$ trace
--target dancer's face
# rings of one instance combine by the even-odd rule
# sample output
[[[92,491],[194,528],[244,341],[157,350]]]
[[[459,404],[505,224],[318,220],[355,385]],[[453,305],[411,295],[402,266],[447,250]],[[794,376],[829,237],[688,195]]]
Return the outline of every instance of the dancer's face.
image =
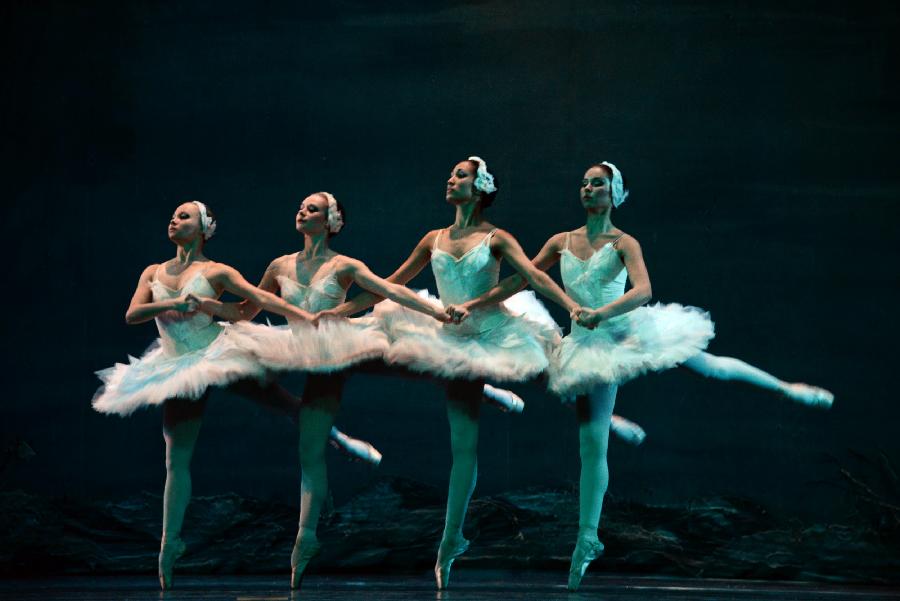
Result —
[[[454,167],[447,182],[446,193],[446,198],[447,202],[456,205],[465,203],[472,200],[477,192],[474,187],[474,181],[476,174],[476,169],[470,161],[462,161]]]
[[[190,242],[202,235],[202,228],[200,218],[200,211],[198,206],[192,202],[188,202],[178,206],[170,221],[168,229],[168,236],[171,241],[182,244]]]
[[[302,201],[296,216],[296,228],[299,233],[312,235],[321,233],[327,230],[328,201],[317,193],[309,196]]]
[[[611,182],[609,174],[604,168],[595,166],[588,169],[585,173],[581,183],[580,194],[582,205],[585,209],[608,208],[611,204]]]

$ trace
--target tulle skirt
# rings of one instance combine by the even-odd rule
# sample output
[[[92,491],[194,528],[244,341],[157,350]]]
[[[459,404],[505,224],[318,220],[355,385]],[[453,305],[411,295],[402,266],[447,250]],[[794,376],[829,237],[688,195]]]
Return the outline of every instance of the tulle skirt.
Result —
[[[250,322],[240,322],[227,326],[226,335],[238,346],[252,353],[264,367],[273,370],[297,370],[316,373],[327,373],[341,370],[363,361],[382,358],[388,350],[388,338],[371,316],[354,319],[322,319],[317,328],[307,323],[279,326],[264,325]]]
[[[144,406],[159,405],[172,398],[198,400],[210,386],[223,386],[246,377],[264,378],[265,370],[260,363],[251,353],[237,345],[230,337],[221,333],[205,347],[179,354],[166,353],[158,338],[139,359],[129,356],[129,364],[118,363],[112,367],[96,372],[102,383],[91,403],[98,412],[125,416]]]
[[[462,324],[444,324],[424,314],[403,307],[391,301],[385,301],[376,305],[373,315],[380,323],[391,342],[385,358],[386,363],[400,365],[412,370],[450,379],[485,379],[493,381],[523,381],[533,378],[548,368],[550,355],[560,339],[559,327],[532,292],[527,291],[517,294],[501,304],[473,311]],[[440,304],[438,299],[421,290],[420,295]]]
[[[549,385],[551,391],[565,398],[587,393],[600,383],[621,383],[648,371],[657,371],[671,368],[703,351],[714,336],[714,325],[708,313],[698,308],[672,303],[641,307],[603,323],[594,330],[589,330],[573,324],[571,335],[564,337],[551,362]]]

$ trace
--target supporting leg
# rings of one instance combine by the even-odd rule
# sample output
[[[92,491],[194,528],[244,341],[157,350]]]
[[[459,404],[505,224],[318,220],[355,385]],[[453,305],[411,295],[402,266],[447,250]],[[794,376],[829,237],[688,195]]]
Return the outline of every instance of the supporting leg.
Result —
[[[579,492],[579,531],[570,566],[568,585],[570,590],[577,590],[588,565],[602,553],[603,547],[597,535],[604,497],[608,487],[609,477],[607,455],[610,426],[617,389],[617,385],[604,385],[596,388],[586,397],[580,397],[576,402],[576,412],[578,425],[581,468]]]
[[[201,426],[206,396],[196,402],[182,399],[171,399],[164,404],[163,433],[166,445],[166,478],[163,501],[163,526],[161,546],[158,565],[160,585],[163,590],[170,589],[173,584],[173,571],[175,562],[185,549],[181,534],[185,513],[190,500],[192,489],[190,464]]]
[[[301,501],[299,526],[291,557],[291,587],[295,589],[300,587],[304,573],[310,561],[320,550],[316,532],[321,512],[327,493],[327,469],[325,461],[325,451],[334,420],[338,412],[343,383],[342,376],[309,376],[304,396],[305,401],[299,412],[299,448],[301,468]]]
[[[453,381],[447,384],[447,410],[450,432],[452,463],[450,474],[445,525],[434,571],[438,589],[445,589],[449,584],[450,572],[453,561],[468,549],[468,541],[462,536],[462,528],[469,502],[477,480],[477,452],[479,429],[479,413],[483,388],[483,382]]]

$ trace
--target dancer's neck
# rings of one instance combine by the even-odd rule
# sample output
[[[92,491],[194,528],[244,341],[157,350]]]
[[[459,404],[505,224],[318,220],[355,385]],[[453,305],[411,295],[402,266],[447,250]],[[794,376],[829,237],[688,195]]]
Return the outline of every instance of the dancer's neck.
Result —
[[[456,229],[463,229],[478,226],[483,222],[480,205],[476,199],[468,203],[456,206],[456,214],[454,223],[452,227]]]
[[[202,244],[199,238],[193,241],[183,244],[178,244],[175,258],[175,262],[180,266],[185,267],[197,260],[204,260],[207,258],[203,255],[202,248]]]
[[[307,261],[326,257],[331,254],[331,250],[328,244],[328,235],[326,231],[318,234],[304,234],[304,245],[303,249],[299,254],[302,260]]]
[[[610,219],[611,208],[607,207],[602,209],[590,210],[587,212],[586,229],[586,233],[589,240],[592,240],[596,238],[609,233],[614,227]]]

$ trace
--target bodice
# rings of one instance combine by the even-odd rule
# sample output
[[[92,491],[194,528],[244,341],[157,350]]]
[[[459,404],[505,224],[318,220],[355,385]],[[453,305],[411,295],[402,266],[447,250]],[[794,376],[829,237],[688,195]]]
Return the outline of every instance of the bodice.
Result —
[[[624,294],[628,273],[615,248],[615,241],[607,243],[584,261],[575,255],[569,250],[569,240],[567,235],[565,248],[561,251],[560,268],[565,291],[580,306],[597,309],[615,300]],[[595,332],[602,330],[614,331],[624,326],[627,321],[627,315],[621,315],[601,323]],[[572,333],[585,334],[590,332],[572,321]]]
[[[156,316],[155,320],[160,334],[161,344],[164,352],[169,355],[177,355],[206,347],[220,334],[222,327],[215,323],[210,315],[199,311],[188,313],[173,311],[167,311]],[[214,298],[218,295],[201,270],[193,276],[179,289],[172,289],[159,282],[155,276],[150,284],[153,301],[161,301],[179,297],[188,294],[192,294],[197,297]]]
[[[344,302],[346,295],[346,290],[340,285],[336,271],[330,267],[326,275],[316,278],[307,285],[301,284],[297,280],[282,275],[276,276],[282,298],[287,302],[299,308],[313,313],[333,308]]]
[[[492,230],[477,244],[459,258],[436,247],[441,233],[436,237],[431,256],[431,264],[441,301],[445,304],[458,304],[479,296],[494,287],[499,281],[500,262],[491,254],[490,241],[496,230]]]
[[[614,247],[612,242],[606,244],[585,260],[580,259],[567,248],[561,250],[560,269],[566,293],[580,305],[596,309],[623,295],[627,278],[627,271]]]

